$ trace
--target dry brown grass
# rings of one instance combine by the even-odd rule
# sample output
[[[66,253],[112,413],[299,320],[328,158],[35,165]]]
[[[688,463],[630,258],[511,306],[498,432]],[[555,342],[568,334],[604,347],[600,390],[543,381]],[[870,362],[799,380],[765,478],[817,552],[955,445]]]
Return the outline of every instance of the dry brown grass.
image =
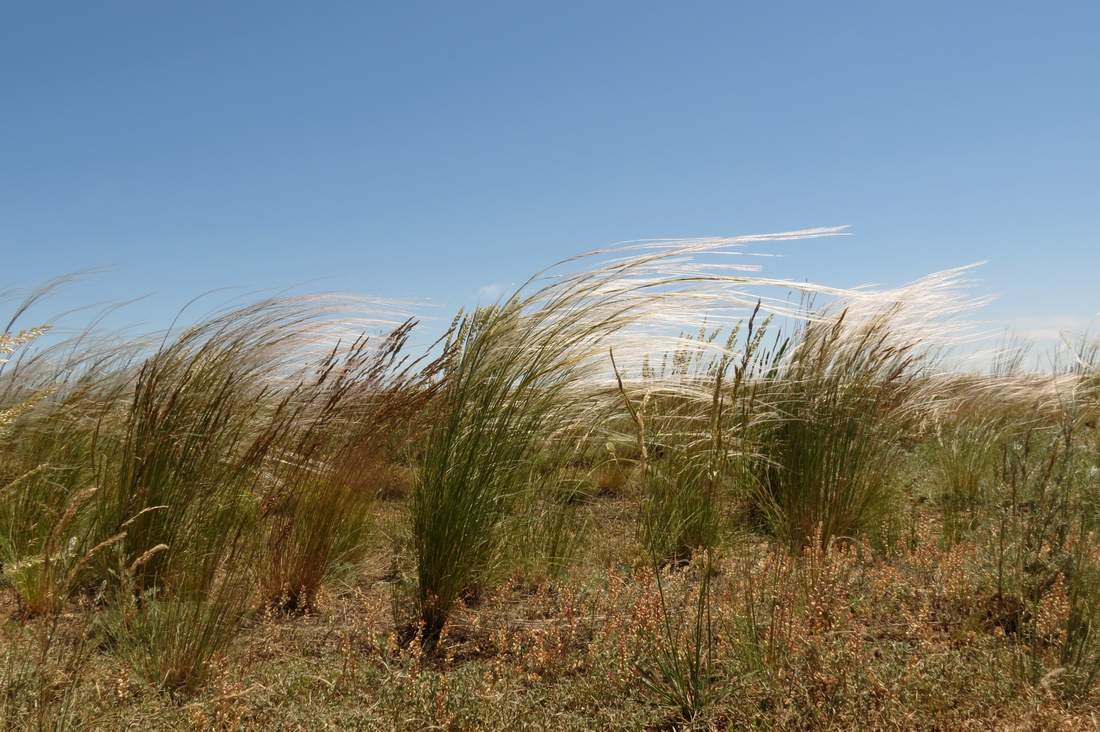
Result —
[[[362,571],[352,582],[322,590],[313,614],[298,618],[259,614],[245,631],[235,654],[217,659],[207,688],[181,706],[154,692],[102,649],[87,664],[75,691],[79,725],[104,729],[137,724],[152,729],[371,729],[658,728],[672,720],[666,711],[651,705],[639,681],[638,668],[660,650],[662,616],[653,573],[641,562],[631,565],[634,524],[623,519],[635,509],[627,499],[609,499],[583,505],[602,538],[561,582],[537,586],[515,581],[483,595],[476,606],[460,605],[446,628],[437,653],[426,657],[416,644],[401,645],[395,632],[406,615],[394,598],[407,594],[409,557],[393,554],[393,542],[375,536]],[[1020,641],[998,623],[987,594],[978,592],[980,546],[965,541],[944,549],[934,513],[921,513],[906,547],[888,558],[851,544],[811,548],[798,557],[764,540],[744,540],[722,550],[715,559],[713,609],[723,693],[699,725],[704,728],[849,729],[1096,729],[1097,689],[1076,697],[1059,687],[1058,659],[1045,655],[1050,672],[1034,685],[1013,672],[1023,652]],[[686,617],[700,574],[696,565],[665,576],[665,589],[674,617]],[[1040,622],[1057,629],[1065,612],[1064,592],[1054,589]],[[403,502],[383,503],[389,525],[400,526]],[[48,684],[64,694],[65,669],[57,665]],[[75,628],[78,607],[63,616]],[[4,593],[7,612],[14,610],[9,592]]]

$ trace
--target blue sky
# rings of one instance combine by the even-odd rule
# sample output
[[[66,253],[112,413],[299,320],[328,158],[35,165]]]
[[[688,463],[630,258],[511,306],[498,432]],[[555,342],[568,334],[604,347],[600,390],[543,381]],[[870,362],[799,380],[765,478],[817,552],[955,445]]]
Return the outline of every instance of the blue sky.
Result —
[[[899,284],[931,271],[983,259],[983,288],[1001,296],[986,314],[1036,336],[1084,326],[1100,309],[1100,5],[1096,3],[668,3],[646,2],[550,3],[135,3],[7,3],[0,18],[0,286],[28,286],[65,271],[109,267],[54,299],[53,308],[149,295],[115,321],[163,327],[188,299],[207,290],[337,289],[434,301],[441,320],[483,290],[513,284],[555,259],[595,246],[637,238],[739,234],[848,223],[854,236],[784,245],[771,273],[837,285]]]

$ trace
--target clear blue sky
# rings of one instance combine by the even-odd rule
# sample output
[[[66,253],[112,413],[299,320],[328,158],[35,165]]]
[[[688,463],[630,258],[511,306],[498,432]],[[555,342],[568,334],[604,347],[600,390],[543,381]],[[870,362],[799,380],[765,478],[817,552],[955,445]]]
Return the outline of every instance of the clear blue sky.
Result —
[[[128,320],[160,327],[191,296],[220,286],[268,291],[292,285],[434,300],[443,318],[486,286],[512,284],[555,259],[593,246],[639,238],[760,232],[849,223],[855,236],[783,246],[788,257],[770,272],[840,285],[901,283],[937,269],[986,258],[980,277],[1002,300],[988,312],[1028,330],[1088,323],[1100,307],[1100,3],[822,3],[742,2],[350,3],[136,2],[6,3],[0,22],[0,285],[30,285],[60,273],[96,266],[112,267],[56,299],[55,307],[151,294]]]

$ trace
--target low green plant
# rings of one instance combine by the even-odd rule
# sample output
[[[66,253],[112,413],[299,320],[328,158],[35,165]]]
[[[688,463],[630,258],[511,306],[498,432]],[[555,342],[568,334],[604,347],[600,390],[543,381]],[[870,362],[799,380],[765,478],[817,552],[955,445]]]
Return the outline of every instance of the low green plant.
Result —
[[[506,529],[510,551],[504,562],[503,571],[517,572],[531,584],[559,580],[577,557],[585,540],[587,521],[581,511],[579,497],[585,489],[580,480],[551,476],[554,486],[548,489],[544,478],[532,481],[517,500],[517,505]]]
[[[660,565],[687,563],[696,550],[718,545],[722,510],[731,495],[733,443],[742,444],[747,415],[744,409],[752,375],[758,369],[762,341],[771,321],[770,316],[757,328],[761,304],[759,300],[747,319],[731,328],[723,346],[718,347],[716,340],[721,331],[701,329],[696,339],[689,339],[657,369],[647,369],[642,387],[646,392],[630,406],[637,430],[646,435],[637,448],[645,457],[640,536],[648,554],[659,558]],[[622,397],[631,404],[620,376],[619,381]],[[742,326],[747,324],[746,337],[740,342]]]
[[[660,564],[682,564],[688,561],[697,549],[716,546],[719,535],[719,497],[712,494],[711,460],[704,454],[686,455],[676,449],[651,466],[646,479],[646,491],[642,508],[641,539],[648,552],[660,557]]]
[[[247,572],[253,555],[252,542],[246,531],[242,528],[203,555],[190,554],[188,558],[196,564],[186,573],[175,573],[171,587],[161,584],[143,588],[137,583],[142,564],[169,550],[165,544],[152,547],[128,567],[120,569],[118,582],[109,607],[97,620],[96,632],[102,644],[127,663],[142,679],[174,695],[184,696],[194,693],[206,683],[230,649],[251,610],[252,582]]]
[[[657,703],[671,710],[678,726],[690,727],[701,721],[710,709],[727,691],[719,676],[715,649],[716,641],[711,606],[711,585],[713,570],[709,548],[703,554],[698,568],[701,578],[693,603],[685,612],[674,606],[666,590],[661,568],[657,568],[655,576],[660,601],[661,635],[650,663],[643,663],[639,669],[641,681]]]
[[[100,491],[94,473],[100,439],[115,427],[116,401],[123,392],[129,348],[100,344],[84,335],[29,354],[25,348],[49,329],[34,328],[0,338],[0,454],[0,561],[5,579],[15,588],[22,615],[31,616],[57,612],[70,595],[93,579],[92,559],[119,540],[115,535],[100,536],[91,516]]]
[[[939,430],[931,454],[936,480],[936,497],[943,512],[944,538],[949,544],[957,542],[961,536],[976,527],[977,513],[986,503],[999,447],[1003,438],[1004,427],[996,418],[972,420],[968,419]]]
[[[121,540],[124,534],[117,534],[91,546],[87,527],[78,526],[86,503],[94,500],[96,491],[93,487],[69,496],[41,542],[22,546],[22,552],[13,551],[10,535],[5,544],[4,578],[16,592],[21,614],[25,616],[49,615],[59,612],[70,595],[82,587],[92,560]]]
[[[162,544],[170,548],[139,565],[133,580],[139,592],[158,587],[175,571],[189,573],[192,557],[216,554],[218,546],[255,518],[258,490],[263,487],[265,461],[284,447],[284,440],[300,408],[295,388],[277,388],[273,377],[285,363],[287,342],[301,325],[303,314],[291,304],[269,301],[223,313],[183,330],[175,339],[167,340],[138,367],[122,435],[117,441],[102,445],[96,522],[107,536],[125,531],[121,555],[121,566],[130,566],[149,549]]]

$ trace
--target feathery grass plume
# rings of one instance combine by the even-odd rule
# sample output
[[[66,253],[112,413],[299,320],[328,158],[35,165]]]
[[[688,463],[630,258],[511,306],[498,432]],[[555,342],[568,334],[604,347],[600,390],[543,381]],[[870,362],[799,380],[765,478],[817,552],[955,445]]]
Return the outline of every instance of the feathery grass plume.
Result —
[[[4,434],[18,418],[30,411],[36,404],[47,396],[49,390],[42,390],[24,395],[19,401],[11,400],[8,394],[3,395],[9,398],[2,400],[6,403],[0,408],[0,435]],[[49,330],[49,326],[40,326],[22,330],[14,334],[0,333],[0,368],[8,364],[11,356],[19,349],[31,343]],[[9,377],[6,382],[9,386],[15,382]]]
[[[961,294],[963,269],[937,274],[897,290],[837,303],[810,315],[778,358],[760,389],[759,400],[771,414],[754,433],[755,458],[749,459],[753,507],[765,526],[798,552],[816,535],[826,544],[839,537],[853,537],[881,525],[890,514],[893,496],[892,478],[906,440],[944,397],[934,369],[937,350],[966,334],[958,317],[976,305]]]
[[[439,364],[400,356],[415,322],[410,319],[384,337],[377,346],[365,336],[356,340],[343,353],[336,349],[317,367],[315,380],[305,385],[311,408],[298,417],[293,428],[299,433],[289,453],[279,455],[272,468],[274,487],[264,498],[263,529],[266,537],[260,569],[261,591],[269,604],[287,613],[311,610],[323,582],[361,558],[369,530],[372,501],[389,478],[389,470],[439,383],[435,376]]]
[[[937,386],[943,397],[939,402],[940,409],[932,415],[930,424],[935,430],[986,422],[992,427],[999,427],[1005,437],[1036,427],[1054,428],[1059,424],[1063,413],[1064,393],[1073,387],[1076,377],[1072,372],[1049,374],[1026,371],[1023,366],[1031,348],[1028,343],[1006,337],[991,353],[988,373],[958,372],[937,375]]]
[[[34,383],[21,375],[17,378],[12,372],[18,369],[21,358],[11,365],[13,355],[47,333],[51,329],[47,324],[13,331],[19,318],[29,310],[33,304],[48,293],[48,286],[34,292],[23,300],[15,309],[14,313],[0,334],[0,437],[6,436],[14,422],[29,411],[48,394],[52,383]],[[7,298],[0,292],[0,301]]]
[[[735,322],[760,299],[763,288],[815,289],[806,285],[754,276],[755,267],[730,264],[719,257],[753,241],[834,234],[837,230],[814,230],[761,237],[651,242],[570,259],[538,275],[506,299],[457,318],[453,337],[448,341],[444,383],[413,495],[413,531],[418,567],[418,602],[422,639],[426,646],[433,647],[456,600],[474,589],[498,553],[501,526],[522,486],[538,445],[562,437],[599,433],[607,416],[622,409],[605,361],[608,347],[636,373],[646,356],[682,348],[685,340],[668,334],[698,328],[707,319],[719,325]],[[795,311],[776,298],[765,298],[765,307],[786,312]],[[589,268],[570,272],[569,267],[588,263]]]
[[[1066,375],[1070,380],[1073,387],[1071,404],[1080,426],[1087,435],[1091,435],[1093,445],[1100,455],[1100,340],[1090,339],[1086,333],[1073,348],[1071,364],[1066,370]],[[1066,387],[1060,384],[1063,394]]]

